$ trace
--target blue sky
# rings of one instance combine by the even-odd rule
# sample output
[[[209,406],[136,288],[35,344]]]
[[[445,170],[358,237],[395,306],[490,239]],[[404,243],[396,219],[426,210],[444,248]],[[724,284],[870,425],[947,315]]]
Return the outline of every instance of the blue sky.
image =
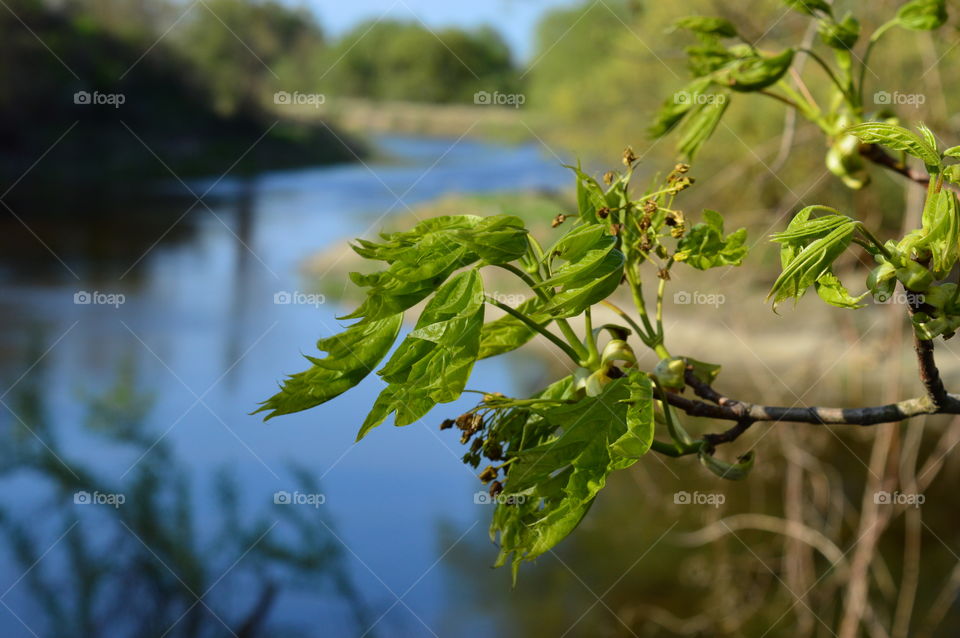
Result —
[[[544,12],[553,8],[577,4],[579,0],[289,0],[291,4],[305,4],[316,12],[326,33],[337,36],[363,20],[375,19],[383,15],[400,19],[413,19],[418,18],[432,28],[448,26],[457,26],[469,28],[485,24],[495,27],[508,41],[516,57],[521,61],[530,58],[535,25]]]

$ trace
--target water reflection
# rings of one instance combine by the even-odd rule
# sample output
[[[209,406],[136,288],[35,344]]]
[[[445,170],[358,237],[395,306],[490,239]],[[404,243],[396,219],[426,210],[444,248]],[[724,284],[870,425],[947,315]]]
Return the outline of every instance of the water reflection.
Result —
[[[109,478],[79,450],[67,444],[50,423],[51,411],[43,392],[46,371],[41,366],[7,398],[13,419],[3,428],[2,463],[5,494],[15,494],[14,502],[0,506],[0,525],[6,574],[22,574],[9,584],[2,601],[23,627],[6,627],[3,635],[84,636],[231,636],[240,637],[309,635],[310,624],[279,618],[275,608],[296,592],[327,592],[314,617],[345,636],[369,624],[369,613],[347,570],[345,550],[335,539],[327,513],[319,507],[285,506],[263,500],[253,506],[239,489],[234,470],[210,468],[206,480],[198,480],[179,462],[170,445],[143,429],[156,397],[141,388],[129,358],[125,358],[107,391],[82,395],[82,421],[74,426],[89,438],[88,444],[136,461],[120,482]],[[291,474],[300,489],[312,494],[323,493],[313,474],[294,467]]]

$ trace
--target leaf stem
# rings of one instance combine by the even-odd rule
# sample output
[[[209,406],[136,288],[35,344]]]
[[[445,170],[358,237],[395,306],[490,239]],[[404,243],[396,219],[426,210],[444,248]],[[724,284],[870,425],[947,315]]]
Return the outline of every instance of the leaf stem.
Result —
[[[558,326],[570,345],[578,354],[575,360],[579,363],[587,358],[587,352],[584,350],[582,342],[577,336],[567,320],[562,318],[556,318],[554,321]],[[511,264],[496,264],[506,270],[514,274],[527,284],[540,299],[545,302],[550,302],[549,296],[542,289],[537,287],[535,280],[527,273]]]
[[[496,306],[508,314],[519,320],[529,327],[545,337],[566,353],[575,363],[580,364],[583,357],[568,344],[541,325],[537,323],[522,313],[490,296],[486,296],[486,302]]]
[[[600,364],[600,357],[593,331],[592,313],[590,307],[587,307],[584,313],[587,355],[587,364],[585,367],[594,371]]]

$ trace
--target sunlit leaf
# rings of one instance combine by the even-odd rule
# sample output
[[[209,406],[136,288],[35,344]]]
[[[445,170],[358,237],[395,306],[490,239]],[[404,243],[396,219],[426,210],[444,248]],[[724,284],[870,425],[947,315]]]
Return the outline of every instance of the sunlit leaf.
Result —
[[[746,237],[746,229],[742,228],[726,236],[723,235],[724,225],[722,216],[714,210],[704,210],[704,221],[694,225],[680,241],[675,259],[700,270],[729,265],[740,265],[748,250],[745,245]]]
[[[455,400],[462,393],[478,355],[484,310],[483,287],[477,270],[473,269],[456,275],[441,286],[427,304],[414,329],[403,341],[378,374],[390,384],[382,392],[360,430],[358,440],[371,429],[381,424],[390,413],[395,413],[395,425],[407,425],[424,416],[434,405]]]
[[[402,320],[402,314],[396,314],[385,319],[354,324],[344,332],[318,341],[317,348],[328,353],[325,358],[305,357],[313,364],[308,370],[292,375],[284,381],[279,392],[264,402],[256,412],[270,411],[265,419],[314,407],[328,401],[356,385],[371,372],[387,353],[397,337]]]
[[[774,309],[782,301],[789,298],[799,299],[807,289],[829,270],[832,264],[851,242],[858,224],[851,219],[801,249],[794,259],[785,266],[767,297],[773,297]]]
[[[894,150],[905,152],[922,160],[926,165],[935,166],[940,165],[940,157],[935,148],[931,146],[928,142],[905,128],[896,125],[883,122],[866,122],[852,127],[846,132],[855,136],[863,142],[871,144],[878,144]]]

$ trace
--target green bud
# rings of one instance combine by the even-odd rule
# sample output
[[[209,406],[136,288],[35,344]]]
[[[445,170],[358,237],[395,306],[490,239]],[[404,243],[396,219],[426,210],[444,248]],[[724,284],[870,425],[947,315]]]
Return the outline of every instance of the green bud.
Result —
[[[671,390],[682,390],[685,386],[684,374],[686,366],[684,359],[679,357],[671,357],[660,361],[655,368],[653,373],[659,383],[665,388]]]
[[[934,275],[930,270],[911,260],[906,260],[903,267],[896,269],[896,276],[903,284],[908,291],[919,292],[924,292],[934,283]]]

